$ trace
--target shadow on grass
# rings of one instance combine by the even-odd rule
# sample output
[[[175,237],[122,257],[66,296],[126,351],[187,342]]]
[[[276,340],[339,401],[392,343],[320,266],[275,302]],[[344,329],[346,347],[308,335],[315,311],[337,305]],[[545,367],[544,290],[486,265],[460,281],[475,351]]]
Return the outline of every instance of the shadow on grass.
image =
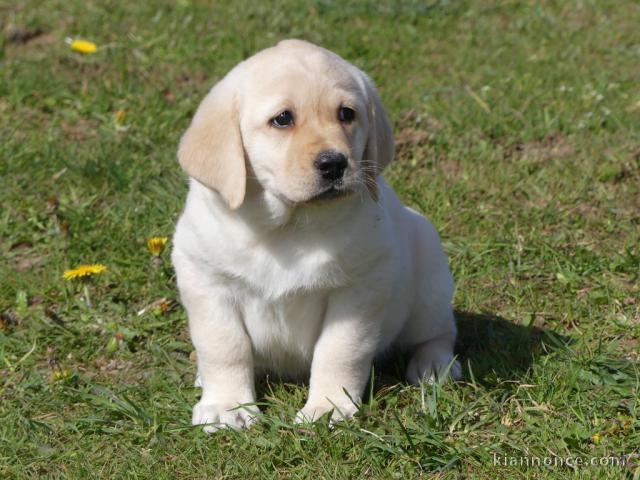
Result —
[[[473,378],[479,385],[490,386],[506,381],[517,381],[522,379],[536,359],[558,349],[564,348],[571,343],[570,338],[539,327],[518,325],[497,315],[485,313],[474,313],[456,310],[455,315],[458,328],[458,337],[455,352],[463,368],[463,380],[468,381]],[[406,384],[405,371],[408,359],[407,353],[395,352],[388,353],[374,361],[374,390],[377,391],[391,385]],[[283,382],[293,387],[308,384],[308,379],[296,380],[281,378],[277,375],[272,374],[267,378],[258,376],[257,393],[262,402],[268,394],[268,382]],[[370,386],[369,383],[365,389],[365,398]]]
[[[538,327],[518,325],[499,316],[491,314],[466,312],[457,310],[455,314],[459,331],[456,352],[463,366],[465,380],[472,376],[480,383],[490,383],[507,380],[519,380],[538,357],[543,356],[558,348],[563,348],[572,341],[567,337]]]
[[[507,380],[520,380],[537,358],[570,344],[569,338],[538,327],[518,325],[499,316],[486,313],[474,313],[456,310],[455,315],[458,328],[458,339],[454,350],[463,368],[463,380],[469,380],[473,377],[479,384],[490,385]],[[408,358],[398,354],[378,360],[375,365],[375,387],[405,382],[404,372]]]

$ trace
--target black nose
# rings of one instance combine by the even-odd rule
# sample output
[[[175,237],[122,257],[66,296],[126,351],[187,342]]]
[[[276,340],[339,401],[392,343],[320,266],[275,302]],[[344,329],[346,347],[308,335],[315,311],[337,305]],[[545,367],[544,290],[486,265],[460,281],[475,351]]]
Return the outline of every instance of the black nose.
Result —
[[[324,180],[333,181],[341,179],[348,164],[346,156],[341,153],[333,151],[324,151],[317,156],[314,162],[315,168],[319,171],[320,175]]]

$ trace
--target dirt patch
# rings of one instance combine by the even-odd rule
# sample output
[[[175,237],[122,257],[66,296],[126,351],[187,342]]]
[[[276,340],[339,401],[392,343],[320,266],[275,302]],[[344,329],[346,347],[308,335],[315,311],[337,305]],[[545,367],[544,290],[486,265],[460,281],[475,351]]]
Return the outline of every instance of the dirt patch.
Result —
[[[122,371],[126,371],[131,369],[134,367],[134,363],[130,361],[121,359],[111,359],[99,358],[95,363],[95,365],[99,371],[104,372],[108,374],[116,374]]]
[[[460,162],[449,157],[445,157],[438,160],[436,164],[439,170],[443,172],[446,177],[452,179],[458,179],[463,177],[464,173],[464,169]]]
[[[527,160],[537,162],[545,162],[555,158],[561,158],[574,154],[575,150],[572,144],[568,141],[567,137],[559,133],[549,134],[544,139],[523,143],[517,144],[511,148],[506,150],[505,157]]]
[[[438,131],[443,128],[442,124],[433,118],[420,115],[413,109],[405,112],[396,123],[396,129],[395,142],[397,154],[400,157],[403,153],[425,145],[434,138]]]
[[[67,139],[75,141],[83,141],[97,136],[99,125],[96,121],[89,120],[89,119],[82,118],[72,123],[64,121],[60,122],[60,129],[64,137]]]
[[[395,142],[398,149],[402,148],[406,146],[417,146],[422,144],[430,138],[430,136],[428,132],[424,130],[420,130],[415,128],[408,127],[400,131],[396,136]]]
[[[30,252],[29,254],[25,255],[19,255],[14,258],[14,267],[17,272],[23,273],[28,271],[39,265],[44,261],[46,257],[42,255],[39,255],[34,252]]]
[[[640,358],[640,342],[638,339],[630,338],[623,338],[619,340],[619,344],[621,353],[623,353],[624,358],[628,360],[633,362],[637,362]],[[640,318],[636,320],[640,323]]]
[[[218,80],[204,71],[180,72],[170,76],[171,79],[168,83],[161,79],[167,78],[167,73],[156,68],[152,70],[148,76],[149,79],[160,79],[158,88],[161,92],[163,97],[167,103],[171,103],[175,102],[176,98],[184,96],[184,92],[203,91],[203,86],[210,87]]]
[[[15,270],[21,273],[26,272],[42,264],[46,260],[47,256],[40,253],[33,249],[31,243],[24,242],[12,246],[9,250],[8,255],[11,259]]]
[[[9,30],[5,36],[6,40],[8,44],[25,44],[41,36],[45,33],[43,29],[39,28],[35,28],[31,29],[21,27],[17,27]]]
[[[462,178],[465,170],[458,159],[449,157],[445,152],[435,153],[433,143],[444,127],[438,120],[432,117],[419,115],[415,110],[411,109],[402,114],[396,124],[395,144],[396,148],[395,162],[408,164],[414,174],[421,169],[434,169],[442,173],[444,177],[452,179]]]
[[[25,41],[21,41],[17,40],[13,42],[9,42],[7,38],[6,53],[9,58],[26,55],[32,52],[42,52],[49,48],[52,45],[60,41],[60,39],[55,35],[51,33],[43,31],[29,38],[29,34],[25,34]]]

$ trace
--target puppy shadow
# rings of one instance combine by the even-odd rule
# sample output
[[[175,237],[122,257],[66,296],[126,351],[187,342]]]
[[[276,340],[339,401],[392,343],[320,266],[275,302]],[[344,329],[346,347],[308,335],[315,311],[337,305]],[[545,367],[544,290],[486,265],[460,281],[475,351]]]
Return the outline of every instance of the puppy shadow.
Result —
[[[527,371],[537,358],[548,354],[554,350],[563,348],[571,343],[570,338],[533,325],[526,326],[516,324],[500,316],[488,313],[476,313],[456,310],[455,314],[458,331],[458,338],[455,348],[455,352],[462,367],[462,381],[473,381],[485,387],[490,387],[505,381],[517,381],[524,377]],[[387,390],[390,386],[407,384],[405,374],[408,359],[408,355],[397,352],[392,352],[374,361],[373,384],[373,391],[378,392]],[[277,385],[291,393],[308,384],[308,379],[293,380],[272,375],[261,378],[257,385],[258,401],[274,401],[274,396],[271,392],[272,386]],[[365,402],[371,387],[370,381],[365,388],[363,395]]]
[[[455,352],[463,370],[462,381],[473,381],[488,387],[504,381],[512,381],[521,379],[536,359],[571,343],[570,338],[533,325],[526,326],[516,324],[502,317],[489,313],[478,313],[456,310],[455,314],[458,331],[458,337],[455,348]],[[386,385],[406,382],[404,374],[407,358],[401,355],[394,355],[375,364],[375,390]]]
[[[458,328],[458,340],[456,346],[456,353],[463,366],[465,380],[470,380],[472,375],[479,384],[492,384],[506,380],[519,380],[537,359],[557,349],[561,349],[572,343],[570,338],[534,325],[518,325],[497,315],[486,313],[475,313],[456,310],[455,314]]]

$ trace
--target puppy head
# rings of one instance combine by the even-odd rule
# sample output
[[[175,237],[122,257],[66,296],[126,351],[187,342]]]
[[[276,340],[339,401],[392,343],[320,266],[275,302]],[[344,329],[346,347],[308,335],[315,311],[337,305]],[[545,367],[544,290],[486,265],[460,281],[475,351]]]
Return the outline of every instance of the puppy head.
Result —
[[[292,204],[335,199],[365,189],[377,200],[376,177],[392,159],[394,151],[391,126],[372,82],[363,72],[331,52],[303,41],[289,40],[261,52],[238,65],[211,90],[199,107],[190,126],[180,142],[178,157],[182,166],[189,175],[220,194],[232,210],[242,205],[246,192],[247,170],[254,174],[262,188],[283,201]]]

